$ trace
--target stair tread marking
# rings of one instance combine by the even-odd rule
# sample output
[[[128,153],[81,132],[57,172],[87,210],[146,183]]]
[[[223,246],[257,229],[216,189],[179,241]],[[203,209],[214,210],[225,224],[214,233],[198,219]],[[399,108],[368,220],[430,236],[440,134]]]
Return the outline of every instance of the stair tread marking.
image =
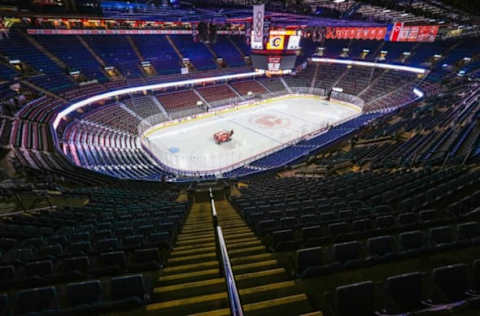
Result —
[[[250,241],[241,243],[242,242],[231,244],[229,245],[227,242],[227,248],[230,252],[230,249],[241,247],[255,245],[262,245],[260,241],[258,240],[254,241]]]
[[[173,257],[169,258],[168,261],[169,263],[190,260],[207,258],[214,257],[215,257],[218,255],[214,252],[209,252],[211,253],[199,254],[189,256]]]
[[[174,257],[177,256],[191,253],[195,253],[208,252],[215,251],[216,247],[212,246],[211,247],[195,248],[183,250],[177,250],[179,251],[174,250],[170,253],[170,257]]]
[[[219,309],[211,311],[198,313],[194,314],[190,314],[189,316],[230,316],[231,314],[231,312],[229,308],[225,308],[223,309]]]
[[[233,258],[230,259],[232,265],[234,265],[238,262],[245,261],[250,261],[257,260],[268,259],[273,257],[271,253],[261,253],[263,254],[259,254],[250,256]]]
[[[235,244],[244,242],[253,241],[260,241],[254,236],[250,237],[247,237],[239,239],[227,240],[226,239],[227,247],[230,244]]]
[[[167,275],[160,276],[158,279],[159,282],[166,281],[170,281],[174,280],[185,279],[195,277],[210,275],[215,275],[220,273],[219,269],[209,269],[205,270],[182,273]]]
[[[239,270],[251,268],[256,267],[263,267],[267,266],[276,265],[278,264],[277,260],[266,260],[268,261],[263,261],[250,263],[244,264],[240,264],[232,267],[233,271],[237,271]]]
[[[179,245],[183,245],[195,243],[200,243],[205,242],[214,241],[214,237],[213,236],[210,238],[201,238],[189,240],[179,241],[177,241],[178,246]]]
[[[323,316],[323,312],[321,311],[316,311],[314,312],[309,313],[298,315],[301,316]]]
[[[209,233],[193,234],[183,234],[183,233],[178,236],[178,240],[184,240],[202,238],[213,237],[216,235],[212,232],[207,232]]]
[[[164,309],[171,308],[188,305],[196,304],[211,301],[227,299],[227,292],[221,292],[217,293],[192,297],[180,299],[172,300],[164,302],[156,303],[147,305],[146,308],[147,311],[159,310]]]
[[[281,305],[296,302],[303,301],[307,299],[305,293],[296,295],[278,298],[270,300],[253,303],[245,304],[242,306],[244,312],[249,312],[270,307],[272,303],[275,305]],[[223,309],[219,309],[200,313],[192,314],[189,316],[225,316],[230,315],[230,308],[225,308]],[[301,316],[323,316],[323,313],[319,312],[315,312],[317,313],[304,314]]]
[[[247,288],[243,289],[239,289],[239,294],[240,296],[245,295],[249,295],[257,293],[264,292],[271,290],[275,290],[284,288],[288,287],[292,287],[296,285],[294,281],[284,281],[282,282],[272,283],[264,285]]]
[[[285,269],[283,268],[275,268],[277,269],[266,270],[240,274],[236,274],[235,277],[236,281],[247,279],[257,278],[262,276],[266,276],[284,273],[286,273]]]
[[[243,305],[243,309],[245,312],[249,312],[262,309],[271,307],[277,305],[283,305],[296,302],[304,301],[308,300],[307,296],[304,293],[290,296],[282,297],[264,301],[253,303]]]
[[[237,238],[237,239],[242,237],[249,236],[255,237],[255,234],[253,232],[249,231],[245,231],[245,232],[234,233],[228,234],[224,234],[225,239],[233,239]]]
[[[265,246],[261,245],[260,246],[250,247],[238,249],[233,250],[229,251],[229,255],[240,254],[240,253],[252,251],[257,250],[265,250]]]
[[[192,269],[196,268],[197,270],[202,268],[206,268],[215,267],[219,265],[219,262],[215,260],[216,261],[208,261],[200,263],[187,264],[174,266],[167,266],[167,267],[163,269],[163,272],[167,273]]]
[[[221,284],[225,282],[224,278],[213,278],[215,279],[210,279],[206,280],[191,282],[179,284],[164,286],[154,288],[154,293],[164,293],[179,290],[183,290],[183,289],[200,287],[212,285]]]
[[[215,246],[216,245],[212,242],[208,243],[192,245],[189,245],[174,247],[172,251],[180,251],[192,249],[203,248]]]

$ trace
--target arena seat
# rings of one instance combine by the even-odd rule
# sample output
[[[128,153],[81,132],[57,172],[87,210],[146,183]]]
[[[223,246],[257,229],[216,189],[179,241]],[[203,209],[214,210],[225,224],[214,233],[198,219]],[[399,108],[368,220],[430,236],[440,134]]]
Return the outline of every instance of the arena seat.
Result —
[[[375,315],[374,310],[374,284],[370,281],[363,282],[337,287],[335,293],[335,307],[336,315],[343,316],[349,316],[353,315],[364,316],[368,316]]]
[[[133,305],[145,303],[149,301],[149,295],[146,293],[143,276],[140,274],[132,275],[112,278],[111,283],[112,288],[111,291],[112,300],[116,303],[127,304],[133,304]]]
[[[22,290],[16,293],[15,313],[19,315],[25,315],[31,313],[37,313],[42,312],[55,311],[58,309],[57,292],[55,287],[45,287],[41,288],[38,288]]]
[[[377,262],[394,259],[396,254],[395,241],[392,236],[380,236],[376,237],[370,238],[367,241],[367,245],[369,256],[367,259],[368,261]]]
[[[423,302],[423,275],[419,272],[414,272],[388,277],[385,282],[385,293],[392,302],[386,301],[385,306],[385,312],[389,314],[397,314],[417,311],[427,309],[427,307]]]
[[[298,275],[307,276],[305,275],[313,274],[311,275],[317,274],[315,270],[320,268],[325,264],[324,260],[324,251],[322,247],[315,247],[313,248],[309,248],[297,250],[295,257],[295,268]]]
[[[436,295],[433,296],[433,302],[437,304],[448,304],[448,306],[444,306],[445,309],[449,309],[455,306],[456,307],[465,303],[467,297],[466,293],[469,288],[468,284],[467,269],[467,265],[463,264],[457,264],[455,265],[440,267],[433,270],[432,274],[433,282],[441,293],[436,292]]]
[[[73,312],[79,312],[84,310],[89,311],[94,311],[96,306],[103,302],[104,294],[104,290],[102,284],[99,280],[93,280],[87,281],[67,284],[66,291],[70,306],[74,308]]]

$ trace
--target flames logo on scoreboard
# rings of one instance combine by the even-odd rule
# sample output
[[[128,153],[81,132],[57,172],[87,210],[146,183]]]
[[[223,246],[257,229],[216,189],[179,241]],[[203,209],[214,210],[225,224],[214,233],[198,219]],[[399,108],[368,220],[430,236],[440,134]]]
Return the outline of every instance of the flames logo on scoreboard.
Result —
[[[267,49],[274,50],[283,50],[284,48],[284,36],[280,36],[270,36],[269,41],[267,44]]]

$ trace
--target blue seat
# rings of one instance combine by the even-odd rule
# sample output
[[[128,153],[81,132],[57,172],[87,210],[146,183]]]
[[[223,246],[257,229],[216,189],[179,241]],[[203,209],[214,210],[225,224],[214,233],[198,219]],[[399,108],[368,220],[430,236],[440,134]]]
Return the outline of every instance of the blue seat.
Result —
[[[305,244],[309,246],[314,245],[318,245],[325,241],[327,237],[326,237],[324,232],[321,226],[317,225],[318,226],[311,226],[302,228],[301,231],[302,238]]]
[[[332,257],[335,262],[340,264],[346,267],[352,267],[361,265],[363,262],[361,255],[361,247],[360,242],[356,241],[350,241],[352,242],[337,243],[332,246]]]
[[[53,264],[51,260],[44,260],[42,261],[37,261],[28,263],[25,267],[25,271],[27,276],[31,277],[35,276],[44,277],[50,276],[53,272]]]
[[[134,249],[139,248],[142,246],[143,240],[143,235],[129,235],[131,236],[126,236],[123,240],[123,244],[122,248],[125,249]]]
[[[395,257],[396,252],[395,245],[395,241],[392,236],[378,236],[380,237],[369,238],[367,241],[367,245],[369,256],[367,260],[375,262],[379,262],[389,260]]]
[[[149,302],[150,296],[146,293],[143,276],[140,273],[135,275],[124,276],[116,277],[112,278],[111,283],[111,295],[113,301],[122,302],[127,302],[135,305],[138,304],[143,304]]]
[[[347,223],[345,222],[341,222],[337,223],[333,223],[328,225],[328,230],[330,235],[334,236],[344,234],[348,232],[349,232],[349,227]]]
[[[5,316],[9,315],[9,302],[8,295],[6,294],[0,294],[0,315]]]
[[[59,244],[54,244],[56,245],[51,245],[44,247],[42,247],[39,251],[39,256],[43,258],[48,257],[50,257],[54,259],[58,257],[63,255],[63,249],[61,245]]]
[[[162,260],[158,251],[156,248],[150,248],[148,249],[139,249],[135,250],[134,255],[134,257],[135,263],[143,265],[152,265],[155,267],[159,268],[163,264],[163,260]]]
[[[374,316],[374,285],[372,281],[361,282],[353,284],[337,287],[335,293],[335,316]]]
[[[15,314],[19,315],[23,315],[29,313],[37,313],[50,311],[54,311],[58,309],[57,293],[55,287],[51,286],[52,287],[48,287],[29,289],[18,291],[16,295]]]
[[[390,228],[395,225],[395,220],[393,216],[391,215],[386,215],[384,216],[380,216],[376,218],[376,225],[377,229],[385,229]]]
[[[404,256],[417,255],[421,253],[427,249],[425,241],[425,234],[421,231],[409,231],[411,232],[406,232],[399,234],[399,238],[400,254]]]
[[[359,219],[352,222],[352,231],[357,232],[363,232],[368,230],[369,228],[370,230],[370,220],[368,219]]]
[[[114,238],[108,238],[106,239],[98,240],[96,244],[96,250],[100,252],[108,251],[117,249],[119,245],[118,239]]]
[[[432,275],[433,282],[437,289],[436,293],[433,297],[433,302],[437,304],[447,304],[446,308],[450,308],[453,306],[463,305],[466,301],[467,295],[466,293],[469,288],[468,284],[467,265],[463,264],[456,264],[437,268],[433,270]]]
[[[406,213],[402,213],[398,215],[397,220],[398,225],[402,227],[402,228],[410,226],[415,226],[417,223],[418,217],[416,213],[408,212]]]
[[[88,241],[77,241],[79,242],[74,242],[70,244],[70,245],[67,249],[67,251],[69,254],[76,255],[88,254],[89,253],[92,251],[92,247],[90,242]]]
[[[395,276],[388,277],[385,282],[385,293],[389,300],[385,300],[385,310],[387,314],[398,314],[418,311],[427,308],[422,302],[423,300],[423,277],[421,272],[414,272]]]
[[[474,294],[479,295],[480,293],[480,259],[478,259],[474,261],[472,265],[472,290]]]
[[[296,248],[296,244],[295,240],[294,231],[293,229],[287,229],[283,230],[277,231],[272,232],[271,237],[272,235],[272,248],[278,251],[281,250],[295,249]]]
[[[454,247],[456,243],[455,244],[454,230],[449,226],[443,226],[439,227],[431,228],[429,232],[430,238],[431,247],[434,249],[446,249]]]
[[[480,242],[480,224],[477,222],[472,221],[472,222],[463,223],[457,225],[457,243],[460,244],[479,244]]]
[[[297,275],[301,276],[301,277],[315,274],[315,270],[319,268],[324,264],[324,260],[323,249],[322,247],[312,247],[314,248],[309,248],[297,250],[295,258],[295,264]]]
[[[14,281],[16,273],[15,268],[13,265],[9,265],[7,266],[0,266],[0,282],[3,283],[8,283]]]
[[[71,307],[77,307],[80,305],[94,305],[100,303],[103,299],[104,293],[102,285],[98,279],[89,281],[74,283],[67,284],[66,289],[67,297]]]
[[[73,257],[64,259],[63,266],[64,273],[80,273],[84,274],[88,273],[89,267],[90,269],[90,264],[89,257],[85,256],[80,256],[78,257]]]
[[[127,259],[125,253],[122,251],[116,251],[112,252],[109,252],[100,254],[100,260],[105,267],[117,267],[122,270],[126,268],[127,264]]]
[[[153,247],[159,247],[169,249],[171,246],[171,237],[169,232],[163,231],[165,232],[159,232],[150,234],[150,235],[144,243],[144,246]]]

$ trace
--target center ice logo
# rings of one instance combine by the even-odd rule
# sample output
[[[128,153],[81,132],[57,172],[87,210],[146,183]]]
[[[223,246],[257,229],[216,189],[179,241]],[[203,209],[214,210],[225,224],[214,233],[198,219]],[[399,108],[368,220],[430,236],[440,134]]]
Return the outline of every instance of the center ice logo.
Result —
[[[262,116],[253,118],[253,123],[260,126],[269,128],[280,127],[285,127],[289,125],[290,125],[290,123],[289,119],[285,119],[272,115],[264,115]]]

